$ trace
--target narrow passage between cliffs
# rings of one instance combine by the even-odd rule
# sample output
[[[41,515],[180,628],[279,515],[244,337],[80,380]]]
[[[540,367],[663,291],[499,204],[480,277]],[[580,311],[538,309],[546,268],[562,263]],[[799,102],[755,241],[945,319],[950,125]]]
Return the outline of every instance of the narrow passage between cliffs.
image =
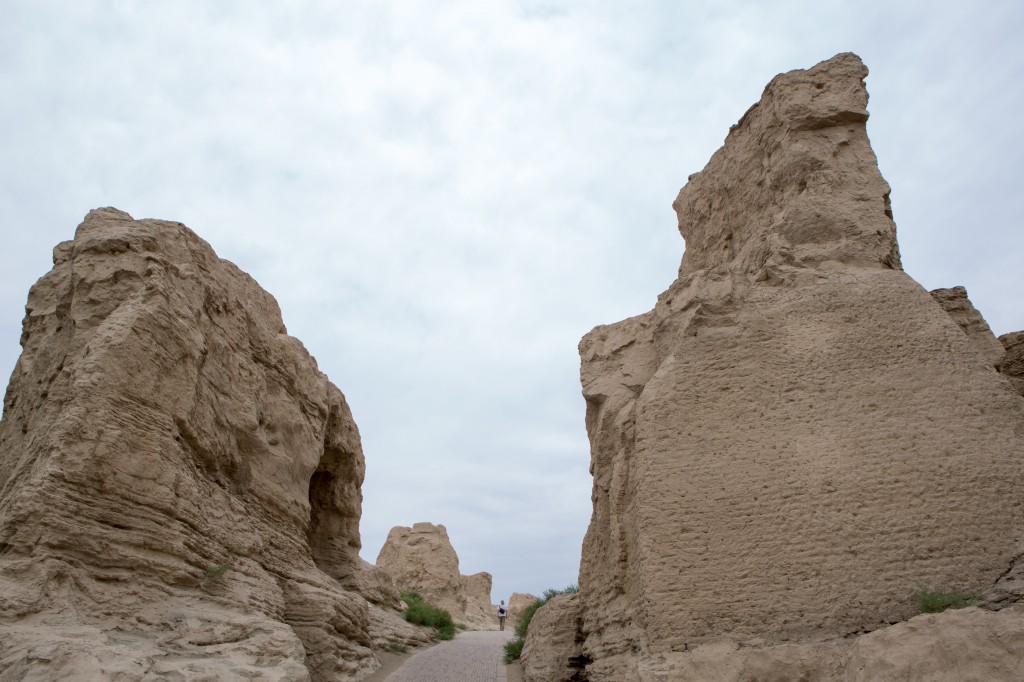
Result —
[[[459,633],[453,640],[444,642],[413,655],[398,669],[386,678],[386,682],[503,682],[507,680],[506,667],[503,661],[503,645],[515,636],[511,630],[501,631],[475,631]]]

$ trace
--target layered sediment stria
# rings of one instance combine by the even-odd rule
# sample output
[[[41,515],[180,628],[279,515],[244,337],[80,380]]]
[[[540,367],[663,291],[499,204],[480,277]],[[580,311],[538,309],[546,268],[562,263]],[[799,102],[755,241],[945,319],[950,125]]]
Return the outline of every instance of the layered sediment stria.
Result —
[[[866,68],[854,54],[841,54],[812,68],[779,75],[736,125],[702,172],[692,175],[674,203],[686,247],[678,277],[649,313],[595,329],[579,343],[593,478],[593,516],[582,548],[578,640],[561,658],[585,660],[589,680],[816,679],[888,679],[880,662],[896,632],[910,633],[903,663],[946,641],[940,633],[950,623],[971,621],[964,641],[1012,630],[1006,651],[1024,655],[1020,611],[946,613],[858,639],[917,614],[914,593],[920,585],[984,595],[1015,560],[1024,527],[1024,401],[997,367],[1006,362],[982,317],[956,289],[934,298],[902,271],[889,197],[866,133]],[[851,674],[853,663],[880,676]]]
[[[0,437],[0,666],[3,679],[241,679],[322,680],[361,679],[379,665],[371,649],[383,636],[409,642],[427,638],[381,605],[392,591],[357,557],[364,459],[358,431],[343,395],[322,373],[300,342],[286,333],[276,301],[236,266],[218,258],[209,245],[180,223],[137,219],[111,208],[90,212],[71,240],[54,249],[54,268],[30,289],[22,341],[23,350],[6,393]]]

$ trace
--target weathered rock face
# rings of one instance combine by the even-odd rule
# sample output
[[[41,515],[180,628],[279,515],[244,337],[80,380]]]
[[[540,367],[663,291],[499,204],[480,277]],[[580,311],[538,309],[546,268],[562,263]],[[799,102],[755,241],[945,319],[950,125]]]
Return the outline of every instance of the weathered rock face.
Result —
[[[528,593],[513,593],[510,597],[507,606],[507,620],[506,627],[514,628],[518,622],[520,617],[525,609],[540,599],[536,596]]]
[[[678,656],[699,646],[770,647],[784,641],[817,641],[871,631],[913,616],[915,589],[920,585],[980,592],[990,588],[1011,563],[1024,527],[1019,491],[1024,483],[1024,403],[993,367],[994,356],[969,337],[937,301],[901,270],[886,182],[880,176],[866,133],[866,67],[852,54],[841,54],[810,69],[778,75],[730,133],[703,171],[692,176],[674,203],[686,247],[679,276],[650,313],[592,330],[579,344],[592,459],[594,512],[584,543],[580,574],[580,627],[591,680],[719,679],[674,674]]]
[[[586,680],[584,669],[587,660],[582,653],[582,638],[580,634],[580,615],[578,594],[555,596],[538,609],[529,623],[528,638],[521,655],[524,678],[529,682],[546,682]]]
[[[1024,397],[1024,330],[999,336],[999,340],[1005,349],[1005,353],[998,367],[999,371],[1007,377],[1019,393]]]
[[[497,623],[496,608],[490,603],[492,586],[492,574],[485,572],[479,572],[471,575],[460,575],[461,592],[464,603],[463,611],[464,615],[463,620],[467,623],[472,623],[478,626],[491,626]]]
[[[450,541],[445,526],[422,522],[409,527],[397,526],[392,528],[376,560],[376,565],[390,575],[396,585],[402,590],[416,591],[429,602],[450,612],[455,621],[486,628],[497,628],[496,609],[490,602],[492,576],[484,571],[467,577],[459,573],[459,559]]]
[[[209,245],[181,224],[133,218],[112,208],[90,212],[72,240],[54,249],[54,267],[30,291],[22,339],[23,352],[6,393],[0,436],[0,665],[4,679],[141,678],[177,674],[183,679],[358,679],[375,668],[371,630],[388,616],[372,616],[365,598],[346,589],[366,581],[357,552],[364,460],[357,429],[343,395],[322,373],[299,341],[287,335],[275,300],[235,266],[218,258]]]
[[[966,289],[961,286],[950,288],[937,289],[930,292],[931,295],[958,325],[967,336],[978,352],[989,361],[995,367],[999,366],[1005,354],[1005,350],[1003,346],[993,333],[982,315],[974,306],[968,297]]]
[[[740,647],[734,640],[707,643],[685,652],[672,652],[640,661],[639,678],[647,680],[714,680],[718,682],[790,682],[794,680],[805,682],[874,682],[894,680],[933,680],[937,682],[961,682],[966,680],[1010,682],[1021,679],[1024,668],[1024,612],[1019,605],[997,613],[975,608],[921,615],[859,637],[841,638],[818,642],[786,643],[773,646]],[[527,678],[528,682],[540,682],[540,678]]]
[[[1002,336],[997,339],[981,314],[972,304],[964,287],[957,286],[952,288],[934,290],[930,292],[932,296],[950,316],[967,336],[976,349],[1008,380],[1017,392],[1024,396],[1024,332],[1013,332]]]

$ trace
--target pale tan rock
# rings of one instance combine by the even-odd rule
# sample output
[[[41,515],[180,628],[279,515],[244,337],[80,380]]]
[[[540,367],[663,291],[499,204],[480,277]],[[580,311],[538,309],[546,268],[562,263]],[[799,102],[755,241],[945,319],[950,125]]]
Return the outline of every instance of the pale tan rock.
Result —
[[[368,629],[372,647],[376,650],[386,649],[389,645],[400,644],[414,647],[435,642],[434,631],[430,627],[414,625],[406,621],[402,611],[371,603],[369,606]]]
[[[482,572],[469,576],[459,574],[459,560],[443,525],[420,522],[411,527],[397,526],[392,528],[376,560],[376,566],[388,573],[398,588],[417,592],[429,603],[449,611],[455,621],[481,628],[492,629],[497,628],[496,607],[491,606],[490,597],[492,579],[490,573]]]
[[[414,625],[406,621],[404,617],[399,591],[388,573],[382,569],[359,558],[360,567],[350,584],[355,590],[369,601],[368,633],[374,649],[383,649],[392,644],[402,644],[412,646],[418,646],[435,641],[432,628]]]
[[[702,172],[692,175],[673,204],[686,245],[680,276],[721,268],[768,280],[785,266],[831,269],[843,266],[899,268],[900,263],[889,199],[890,188],[881,176],[865,131],[867,94],[862,82],[868,71],[857,56],[846,53],[811,68],[779,75],[767,85],[760,101],[744,114]]]
[[[484,627],[497,624],[497,608],[490,603],[493,578],[489,572],[478,572],[473,575],[460,575],[461,594],[464,601],[462,622]]]
[[[642,673],[641,664],[701,647],[760,647],[826,640],[879,629],[915,614],[914,593],[919,585],[979,593],[991,587],[1015,557],[1024,524],[1019,492],[1024,484],[1024,403],[930,294],[901,271],[888,194],[866,134],[866,69],[855,55],[845,53],[809,69],[776,76],[701,173],[693,175],[674,203],[686,246],[679,277],[649,313],[591,331],[579,344],[594,486],[592,519],[584,542],[580,572],[580,631],[590,680],[683,679]]]
[[[1004,348],[1005,353],[998,368],[1000,372],[1007,377],[1019,393],[1024,397],[1024,331],[1017,331],[1000,336],[998,340]]]
[[[521,653],[524,681],[529,682],[567,682],[586,679],[582,669],[586,661],[582,655],[582,637],[578,636],[580,615],[579,611],[578,594],[557,595],[544,603],[535,613],[529,623],[528,640]]]
[[[539,600],[538,596],[528,593],[513,593],[508,600],[507,609],[507,617],[506,628],[515,628],[524,610],[531,605]]]
[[[1017,606],[997,612],[972,608],[918,616],[906,622],[857,638],[843,667],[846,681],[854,682],[871,682],[875,680],[932,680],[936,682],[1011,681],[1024,679],[1024,608]]]
[[[176,671],[176,679],[358,680],[379,665],[371,650],[373,623],[381,620],[354,589],[361,580],[359,522],[364,461],[359,434],[343,395],[322,373],[299,341],[287,335],[276,301],[233,264],[219,259],[207,243],[179,223],[138,219],[114,209],[92,210],[71,240],[54,249],[54,267],[29,292],[22,338],[23,351],[6,392],[0,437],[0,676],[4,679],[157,679]]]
[[[996,613],[973,608],[917,616],[907,621],[857,637],[766,646],[750,645],[741,647],[734,641],[725,640],[698,645],[691,651],[665,653],[640,660],[634,677],[621,678],[646,682],[750,682],[901,682],[909,680],[927,680],[931,682],[1009,682],[1024,679],[1024,612],[1019,605]],[[551,681],[569,678],[549,677]]]
[[[964,287],[956,287],[931,290],[930,294],[950,316],[966,334],[977,351],[995,367],[999,366],[1005,354],[1005,349],[993,333],[984,318],[971,302]]]
[[[635,670],[630,670],[627,677],[617,678],[623,682],[703,682],[707,681],[722,682],[834,682],[845,681],[843,663],[850,644],[843,640],[811,643],[779,644],[772,646],[741,646],[733,639],[702,643],[690,651],[665,653],[640,659]],[[890,678],[879,678],[879,682]]]
[[[461,586],[458,558],[444,526],[421,522],[410,527],[398,526],[392,528],[376,559],[376,566],[388,574],[400,591],[411,590],[417,592],[430,603],[450,611],[454,616],[463,610],[459,601]]]
[[[349,583],[362,595],[372,602],[383,606],[396,607],[400,599],[400,593],[391,576],[384,570],[360,558],[358,559],[358,567]]]

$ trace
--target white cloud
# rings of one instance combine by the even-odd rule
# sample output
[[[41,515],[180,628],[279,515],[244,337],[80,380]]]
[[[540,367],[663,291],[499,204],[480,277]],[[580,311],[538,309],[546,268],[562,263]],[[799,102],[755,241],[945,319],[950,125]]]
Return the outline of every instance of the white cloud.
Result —
[[[466,570],[495,573],[495,596],[573,583],[590,504],[587,449],[575,345],[590,327],[646,311],[674,276],[683,249],[669,205],[688,174],[699,170],[773,75],[853,49],[872,69],[869,131],[893,197],[906,269],[928,287],[963,283],[998,333],[1024,327],[1024,312],[1011,284],[1024,252],[1017,187],[1024,142],[1014,121],[1024,98],[1018,83],[1023,64],[1016,33],[1024,13],[1014,2],[989,3],[985,12],[918,2],[586,3],[483,1],[375,3],[34,2],[15,0],[0,27],[0,170],[4,287],[0,293],[0,372],[13,367],[26,289],[49,268],[49,252],[91,207],[104,205],[188,224],[278,298],[286,322],[350,399],[368,454],[362,534],[371,561],[390,526],[427,520],[447,525]]]

